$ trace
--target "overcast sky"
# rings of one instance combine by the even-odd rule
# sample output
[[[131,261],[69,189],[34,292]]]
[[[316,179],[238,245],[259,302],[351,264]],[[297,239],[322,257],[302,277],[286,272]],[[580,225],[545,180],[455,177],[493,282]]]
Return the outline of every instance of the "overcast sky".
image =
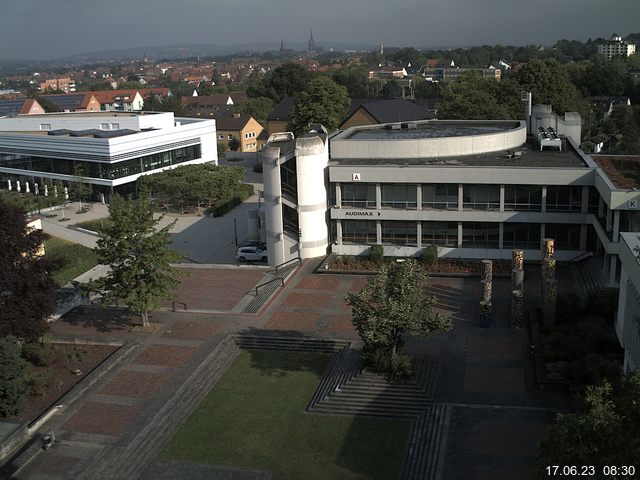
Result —
[[[550,45],[562,38],[581,40],[640,31],[640,0],[481,0],[225,0],[29,0],[0,0],[0,58],[51,59],[84,52],[187,43],[234,45],[262,42],[279,43],[281,38],[287,43],[306,42],[312,27],[318,47],[328,40],[376,45],[430,47],[459,45],[463,46],[489,44],[517,45],[536,44]]]

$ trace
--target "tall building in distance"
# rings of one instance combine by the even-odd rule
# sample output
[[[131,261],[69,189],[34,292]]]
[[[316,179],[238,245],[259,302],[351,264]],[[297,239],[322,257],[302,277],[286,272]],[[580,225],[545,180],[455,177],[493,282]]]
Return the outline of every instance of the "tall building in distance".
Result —
[[[618,56],[628,57],[636,52],[636,45],[624,41],[620,35],[614,33],[610,39],[602,43],[597,43],[597,49],[598,53],[604,55],[609,62],[613,57]]]

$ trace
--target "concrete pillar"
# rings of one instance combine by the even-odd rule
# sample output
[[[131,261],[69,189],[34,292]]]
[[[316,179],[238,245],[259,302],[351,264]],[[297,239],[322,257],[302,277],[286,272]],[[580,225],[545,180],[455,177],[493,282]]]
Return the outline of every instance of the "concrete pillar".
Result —
[[[589,191],[589,186],[583,186],[582,189],[581,208],[581,212],[582,214],[586,214],[588,213]]]
[[[417,184],[416,203],[417,201],[417,210],[420,211],[422,210],[422,184]]]
[[[524,271],[525,270],[516,268],[512,270],[512,290],[523,290],[524,280]]]
[[[418,220],[417,225],[416,231],[417,235],[417,246],[418,248],[422,248],[422,222]]]
[[[524,315],[523,294],[522,290],[512,290],[511,315],[511,324],[512,328],[518,329],[522,328],[522,326]]]
[[[543,325],[547,328],[553,327],[555,325],[556,317],[557,289],[557,279],[547,279],[543,281],[542,303],[543,317]]]
[[[545,185],[546,186],[542,186],[541,201],[541,212],[544,213],[546,212],[547,196],[547,186]]]
[[[464,185],[462,184],[458,184],[458,211],[463,211],[464,189]],[[462,244],[461,240],[459,243]]]
[[[580,230],[579,248],[581,251],[585,251],[587,247],[587,236],[588,232],[586,223],[580,226]]]
[[[505,209],[505,186],[501,184],[500,186],[499,201],[499,211],[504,213]],[[500,249],[502,249],[502,241],[500,244]]]
[[[612,230],[612,210],[610,209],[608,205],[606,205],[606,231],[608,232]]]
[[[341,195],[341,184],[342,183],[338,182],[335,185],[335,195],[336,207],[341,208],[342,204]]]
[[[382,221],[378,220],[376,222],[376,243],[378,244],[382,244],[382,229],[381,222]]]
[[[610,239],[614,242],[619,242],[620,219],[620,210],[614,210],[613,213],[613,230],[612,239]]]
[[[457,246],[460,247],[462,246],[463,240],[463,231],[462,222],[458,222],[458,237]]]
[[[483,301],[490,302],[492,297],[492,281],[488,279],[483,279],[485,280],[481,280],[481,296],[480,300]]]
[[[382,184],[378,183],[376,185],[376,209],[379,210],[381,209],[381,185]]]
[[[342,233],[342,222],[340,219],[336,220],[336,235],[337,245],[341,245],[343,244]]]
[[[617,285],[617,259],[618,259],[617,255],[613,254],[614,255],[610,255],[610,262],[609,281],[608,286],[611,287],[616,287]]]
[[[499,225],[499,249],[501,250],[503,249],[504,233],[504,223],[501,222]]]

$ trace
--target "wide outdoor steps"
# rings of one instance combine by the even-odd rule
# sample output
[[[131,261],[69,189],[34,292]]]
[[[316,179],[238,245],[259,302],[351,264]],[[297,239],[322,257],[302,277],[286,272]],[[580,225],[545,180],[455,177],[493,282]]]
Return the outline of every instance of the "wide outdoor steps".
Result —
[[[259,289],[258,294],[242,309],[241,313],[257,313],[269,300],[272,296],[282,284],[278,280],[265,285]],[[298,267],[298,263],[292,263],[285,266],[272,274],[271,278],[272,280],[279,279],[286,281],[287,277]]]
[[[239,348],[253,350],[282,351],[310,352],[321,353],[334,353],[344,348],[350,342],[338,340],[319,339],[300,337],[290,337],[259,335],[237,335],[234,340]]]
[[[572,266],[575,283],[577,287],[579,295],[583,298],[586,298],[590,292],[601,290],[607,287],[607,280],[606,275],[602,270],[602,258],[590,258]]]
[[[450,406],[443,404],[436,404],[428,411],[417,417],[413,426],[410,443],[405,458],[400,478],[402,480],[435,480],[441,477],[443,462],[443,456],[446,440],[444,433],[451,413]]]

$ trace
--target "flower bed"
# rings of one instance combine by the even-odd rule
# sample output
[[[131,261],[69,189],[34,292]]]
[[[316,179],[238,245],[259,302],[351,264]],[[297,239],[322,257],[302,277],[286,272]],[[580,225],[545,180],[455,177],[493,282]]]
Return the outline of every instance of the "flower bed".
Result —
[[[430,273],[461,274],[480,274],[481,268],[481,260],[439,259],[436,263],[431,265],[423,264],[426,271]],[[328,264],[328,270],[335,271],[378,271],[379,265],[368,257],[344,256],[330,255],[324,263]],[[498,260],[493,262],[493,270],[494,274],[500,274],[509,275],[511,270],[511,262],[506,260]],[[386,257],[384,262],[393,262],[398,259]]]

